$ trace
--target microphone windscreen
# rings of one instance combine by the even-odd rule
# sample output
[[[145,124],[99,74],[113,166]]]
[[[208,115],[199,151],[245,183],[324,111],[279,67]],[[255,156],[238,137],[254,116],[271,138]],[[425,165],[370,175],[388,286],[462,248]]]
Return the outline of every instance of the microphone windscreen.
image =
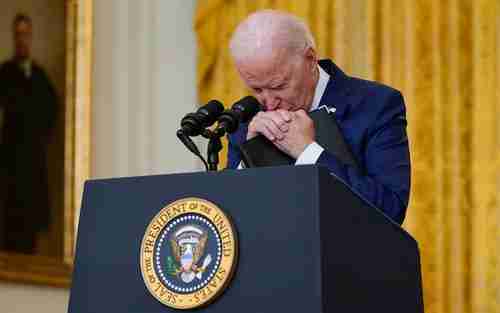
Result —
[[[239,121],[242,123],[245,123],[252,119],[261,109],[261,105],[260,104],[256,98],[252,96],[247,96],[238,101],[232,106],[232,110],[238,113],[240,117]]]
[[[221,115],[224,110],[224,106],[223,105],[220,101],[216,100],[210,100],[207,104],[199,108],[197,112],[201,114],[205,117],[202,120],[204,125],[202,126],[207,127],[211,125],[216,122],[217,118]]]

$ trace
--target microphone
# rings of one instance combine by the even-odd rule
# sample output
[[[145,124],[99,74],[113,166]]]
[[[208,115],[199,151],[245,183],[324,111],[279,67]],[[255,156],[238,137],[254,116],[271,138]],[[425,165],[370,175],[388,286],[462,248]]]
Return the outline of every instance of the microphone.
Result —
[[[194,154],[199,157],[204,164],[207,170],[210,168],[193,141],[188,137],[193,136],[198,136],[208,127],[215,123],[224,110],[223,104],[216,100],[211,100],[205,105],[201,107],[194,113],[187,114],[181,121],[181,128],[176,133],[177,136],[186,147]]]
[[[238,128],[240,123],[245,123],[249,121],[261,110],[261,106],[257,99],[252,96],[246,96],[238,101],[232,106],[231,110],[226,110],[219,116],[218,120],[218,124],[217,128],[215,132],[219,133],[231,133],[235,132]]]
[[[201,134],[204,129],[210,126],[216,122],[218,118],[224,111],[224,107],[222,103],[217,100],[211,100],[205,105],[201,107],[194,113],[190,113],[185,116],[181,121],[181,128],[178,132],[184,135],[189,136],[197,136]]]

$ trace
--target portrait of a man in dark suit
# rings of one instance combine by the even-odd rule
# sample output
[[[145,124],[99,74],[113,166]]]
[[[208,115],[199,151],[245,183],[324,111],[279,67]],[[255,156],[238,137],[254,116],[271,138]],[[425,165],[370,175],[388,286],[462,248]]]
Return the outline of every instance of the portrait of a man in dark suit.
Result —
[[[47,74],[32,56],[32,41],[34,30],[32,19],[28,15],[18,14],[12,21],[12,34],[14,50],[13,57],[0,64],[0,112],[2,117],[0,125],[0,187],[0,250],[30,254],[36,252],[37,235],[49,227],[51,203],[49,199],[47,161],[47,148],[57,120],[58,100],[54,87]]]

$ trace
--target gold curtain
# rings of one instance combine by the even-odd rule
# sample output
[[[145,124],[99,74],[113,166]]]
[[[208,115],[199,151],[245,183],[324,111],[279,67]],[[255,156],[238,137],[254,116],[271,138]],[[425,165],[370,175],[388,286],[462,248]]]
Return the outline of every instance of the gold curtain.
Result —
[[[228,54],[228,40],[237,23],[256,9],[273,8],[285,10],[304,18],[309,24],[316,39],[320,56],[331,58],[349,74],[383,82],[402,90],[407,105],[412,162],[412,194],[405,227],[418,241],[421,251],[426,313],[500,313],[500,126],[497,122],[500,117],[500,2],[496,0],[428,0],[410,1],[388,0],[232,0],[199,0],[195,19],[198,43],[198,88],[201,103],[216,97],[228,105],[248,93],[237,76]]]

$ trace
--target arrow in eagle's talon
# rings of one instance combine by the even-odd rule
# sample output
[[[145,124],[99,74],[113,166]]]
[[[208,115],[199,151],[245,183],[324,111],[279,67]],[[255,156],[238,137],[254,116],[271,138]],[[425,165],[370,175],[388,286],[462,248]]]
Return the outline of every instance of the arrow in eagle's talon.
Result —
[[[208,267],[212,260],[212,258],[210,254],[208,254],[205,258],[203,262],[202,266],[196,275],[196,276],[200,281],[202,278],[202,274],[206,269]]]

